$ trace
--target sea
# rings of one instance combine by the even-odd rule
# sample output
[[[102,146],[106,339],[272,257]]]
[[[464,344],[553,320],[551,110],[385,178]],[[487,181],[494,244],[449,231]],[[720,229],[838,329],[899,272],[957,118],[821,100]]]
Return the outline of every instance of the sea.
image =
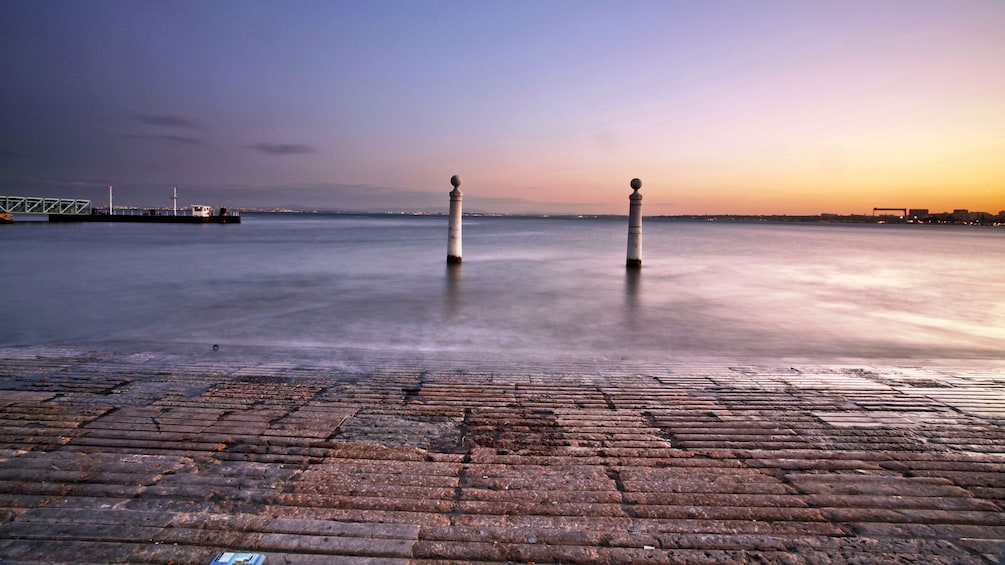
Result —
[[[574,363],[666,362],[694,359],[909,359],[1000,360],[1005,358],[1005,229],[967,226],[686,222],[646,217],[643,229],[641,270],[626,270],[627,219],[614,217],[464,217],[462,265],[447,265],[447,217],[426,215],[244,214],[240,225],[218,225],[24,222],[0,227],[0,346],[62,346],[148,350],[233,350],[248,356],[290,350],[333,359],[436,360],[544,367]]]

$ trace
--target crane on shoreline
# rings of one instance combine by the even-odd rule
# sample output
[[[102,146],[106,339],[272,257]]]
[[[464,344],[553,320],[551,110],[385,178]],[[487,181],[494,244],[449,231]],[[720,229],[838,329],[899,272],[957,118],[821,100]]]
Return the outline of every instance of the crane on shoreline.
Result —
[[[872,216],[875,216],[877,211],[897,211],[901,212],[900,217],[907,217],[907,208],[884,208],[874,207]]]

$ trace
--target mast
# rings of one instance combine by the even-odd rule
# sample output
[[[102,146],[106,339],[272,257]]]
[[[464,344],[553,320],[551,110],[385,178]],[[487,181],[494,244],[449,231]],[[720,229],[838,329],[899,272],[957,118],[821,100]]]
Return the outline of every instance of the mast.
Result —
[[[113,187],[111,184],[109,187],[109,200],[108,211],[109,215],[113,215],[113,199],[112,195]]]
[[[172,199],[173,201],[173,215],[177,217],[177,188],[175,187],[174,186]]]

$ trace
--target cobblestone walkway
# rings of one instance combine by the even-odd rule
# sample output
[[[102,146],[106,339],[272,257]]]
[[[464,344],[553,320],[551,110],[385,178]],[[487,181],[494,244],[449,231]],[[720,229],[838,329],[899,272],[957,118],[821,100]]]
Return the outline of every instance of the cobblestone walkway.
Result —
[[[43,348],[0,348],[0,560],[4,563],[209,563],[219,550],[266,553],[268,563],[535,562],[556,563],[1001,563],[1005,551],[1005,363],[965,368],[850,365],[748,366],[695,362],[607,370],[566,367],[526,372],[514,365],[494,372],[473,366],[344,365],[279,361],[251,365],[206,355],[184,362],[152,354],[114,354]]]

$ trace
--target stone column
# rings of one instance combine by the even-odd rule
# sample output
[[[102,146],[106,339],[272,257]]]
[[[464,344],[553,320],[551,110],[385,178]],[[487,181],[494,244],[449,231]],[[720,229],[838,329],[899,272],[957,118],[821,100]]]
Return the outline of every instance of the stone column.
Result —
[[[449,222],[448,235],[448,247],[447,262],[453,264],[458,264],[462,262],[462,194],[459,188],[462,182],[460,175],[453,175],[450,180],[451,184],[454,188],[450,193]]]
[[[630,269],[640,269],[642,265],[641,254],[642,218],[641,206],[642,200],[642,195],[638,192],[642,185],[640,178],[633,178],[630,185],[634,192],[630,195],[630,202],[629,223],[626,267]]]

